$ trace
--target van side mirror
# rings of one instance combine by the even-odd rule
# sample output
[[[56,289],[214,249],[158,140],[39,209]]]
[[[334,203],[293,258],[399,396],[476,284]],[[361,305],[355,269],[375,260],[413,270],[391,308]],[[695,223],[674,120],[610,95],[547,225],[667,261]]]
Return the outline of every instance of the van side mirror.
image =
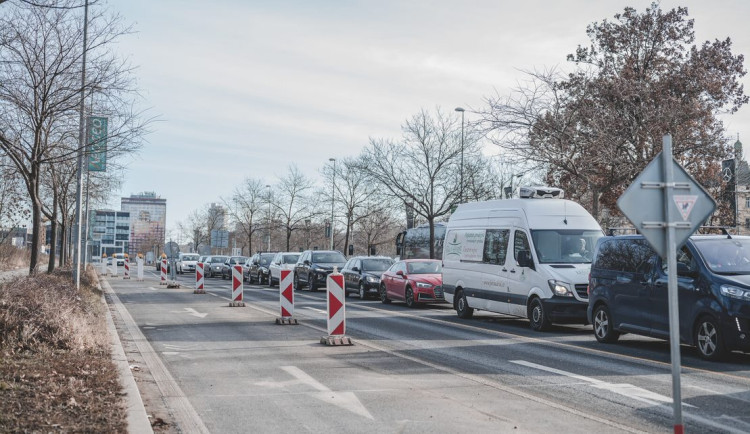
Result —
[[[698,272],[694,270],[690,269],[690,267],[686,264],[678,261],[677,266],[677,275],[679,276],[688,277],[692,277],[694,278],[698,276]]]
[[[360,270],[359,268],[355,266],[355,267],[352,268],[352,271],[355,272],[359,272]]]
[[[526,267],[533,268],[533,261],[530,254],[530,251],[526,250],[522,250],[518,252],[517,261],[519,266],[522,267]]]
[[[311,262],[308,260],[306,260],[302,263],[307,266],[311,265]]]

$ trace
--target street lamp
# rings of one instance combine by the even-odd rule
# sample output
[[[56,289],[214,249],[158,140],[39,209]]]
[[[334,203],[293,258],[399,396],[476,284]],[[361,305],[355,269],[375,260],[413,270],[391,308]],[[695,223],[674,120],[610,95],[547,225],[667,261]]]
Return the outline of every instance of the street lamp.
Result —
[[[266,185],[266,186],[268,193],[268,224],[267,245],[267,251],[270,252],[271,250],[271,196],[270,185]]]
[[[459,202],[462,203],[463,201],[464,179],[464,114],[465,110],[461,107],[458,107],[454,110],[461,113],[461,149],[460,172],[460,194]]]
[[[329,161],[333,162],[333,170],[332,187],[331,210],[330,234],[330,250],[333,250],[334,243],[333,239],[334,233],[334,204],[335,186],[336,164],[336,158],[329,158]]]

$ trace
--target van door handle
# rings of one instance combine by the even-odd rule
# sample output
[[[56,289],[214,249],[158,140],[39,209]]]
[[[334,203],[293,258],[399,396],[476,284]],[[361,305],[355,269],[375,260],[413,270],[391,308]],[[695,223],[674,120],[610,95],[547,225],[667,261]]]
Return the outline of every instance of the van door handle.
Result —
[[[505,272],[509,271],[506,269],[508,268],[504,268],[500,271]]]
[[[510,272],[511,273],[516,273],[516,270],[515,269],[511,269]]]

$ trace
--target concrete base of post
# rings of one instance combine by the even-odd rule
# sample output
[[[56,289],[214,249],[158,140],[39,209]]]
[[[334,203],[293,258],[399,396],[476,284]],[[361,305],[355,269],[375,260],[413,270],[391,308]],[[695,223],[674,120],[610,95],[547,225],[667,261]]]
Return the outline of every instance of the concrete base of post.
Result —
[[[159,285],[167,285],[167,282],[165,281],[160,281]]]
[[[195,289],[194,292],[194,294],[206,294],[205,289]]]
[[[167,288],[180,288],[180,283],[176,282],[172,281],[174,282],[168,282],[167,284]]]
[[[231,307],[245,307],[245,303],[240,301],[241,302],[237,302],[233,301],[229,303],[230,308]]]
[[[320,343],[329,346],[349,346],[354,345],[350,338],[344,335],[336,335],[334,336],[324,336],[320,338]]]
[[[278,317],[280,318],[276,318],[276,324],[279,325],[297,325],[299,324],[297,319],[292,317]]]

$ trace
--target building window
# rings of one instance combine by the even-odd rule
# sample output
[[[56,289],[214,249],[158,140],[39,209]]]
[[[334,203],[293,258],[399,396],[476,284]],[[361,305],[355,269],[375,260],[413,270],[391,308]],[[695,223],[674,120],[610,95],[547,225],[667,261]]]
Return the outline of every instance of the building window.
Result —
[[[745,221],[745,228],[750,228],[750,218],[746,218]]]
[[[750,196],[749,196],[745,198],[745,208],[746,208],[750,209]]]

